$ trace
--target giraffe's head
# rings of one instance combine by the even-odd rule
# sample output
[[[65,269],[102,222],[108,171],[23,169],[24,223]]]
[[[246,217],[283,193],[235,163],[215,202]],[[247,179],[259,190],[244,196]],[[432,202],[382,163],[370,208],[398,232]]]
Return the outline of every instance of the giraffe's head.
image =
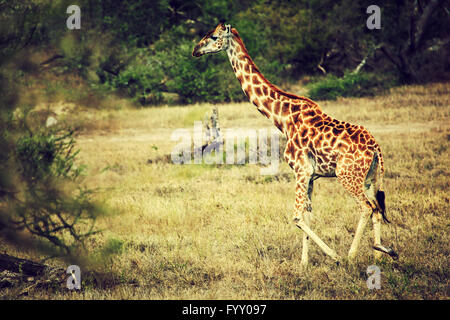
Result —
[[[210,53],[216,53],[227,49],[229,44],[228,40],[231,35],[231,25],[225,25],[221,22],[216,28],[208,32],[199,42],[194,48],[192,55],[196,57],[199,57],[205,54]]]

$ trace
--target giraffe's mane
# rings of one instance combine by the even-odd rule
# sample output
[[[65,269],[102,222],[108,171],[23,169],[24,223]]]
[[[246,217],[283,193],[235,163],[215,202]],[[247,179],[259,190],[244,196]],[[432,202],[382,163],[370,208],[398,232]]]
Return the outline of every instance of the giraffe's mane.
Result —
[[[272,84],[259,70],[253,61],[248,52],[242,39],[239,35],[238,31],[234,28],[232,28],[231,31],[233,35],[235,40],[239,43],[242,49],[243,53],[254,71],[259,74],[259,75],[264,82],[273,90],[282,96],[284,96],[290,99],[299,100],[303,100],[312,104],[318,106],[317,103],[310,99],[305,97],[296,95],[285,91]]]

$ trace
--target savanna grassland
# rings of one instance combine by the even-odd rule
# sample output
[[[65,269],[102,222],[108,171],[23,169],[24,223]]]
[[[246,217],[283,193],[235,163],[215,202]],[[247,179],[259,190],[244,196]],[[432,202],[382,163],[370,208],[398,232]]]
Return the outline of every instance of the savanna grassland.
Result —
[[[386,169],[385,180],[387,215],[392,224],[382,224],[382,244],[395,248],[401,257],[396,262],[387,257],[375,262],[372,253],[372,225],[368,222],[355,263],[344,262],[337,266],[313,242],[310,247],[310,264],[307,269],[301,269],[302,232],[292,223],[291,215],[295,198],[293,173],[283,159],[276,175],[260,175],[260,165],[174,165],[166,157],[179,141],[171,141],[171,134],[178,128],[193,129],[193,121],[201,121],[212,108],[209,104],[135,109],[125,106],[104,110],[94,110],[71,105],[65,119],[79,128],[77,147],[81,150],[78,161],[87,165],[86,185],[100,189],[96,196],[105,201],[114,213],[97,221],[97,227],[103,231],[90,239],[86,247],[93,252],[106,245],[112,253],[102,267],[115,278],[114,285],[102,287],[87,283],[80,292],[60,289],[31,290],[27,297],[33,299],[449,299],[449,208],[450,86],[447,82],[434,84],[398,87],[383,95],[365,98],[349,98],[320,102],[322,109],[335,118],[363,125],[369,129],[382,147]],[[326,243],[344,257],[349,250],[359,217],[357,205],[335,179],[322,178],[315,182],[313,196],[313,220],[311,226]],[[271,128],[271,123],[248,103],[218,105],[221,128]],[[375,263],[382,271],[381,290],[368,290],[366,268]],[[5,289],[1,295],[14,296],[14,289]]]

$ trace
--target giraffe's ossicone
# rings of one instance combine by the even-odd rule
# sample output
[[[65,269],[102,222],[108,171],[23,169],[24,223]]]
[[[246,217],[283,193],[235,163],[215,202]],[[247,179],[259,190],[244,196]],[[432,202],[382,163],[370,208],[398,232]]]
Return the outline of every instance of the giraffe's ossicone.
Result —
[[[340,259],[336,252],[328,247],[309,227],[313,181],[320,177],[337,177],[343,186],[360,204],[361,217],[349,253],[349,258],[354,258],[367,220],[371,215],[374,228],[374,242],[375,256],[378,257],[381,251],[396,259],[397,255],[394,251],[381,245],[380,225],[383,219],[388,222],[385,212],[385,196],[382,184],[384,171],[383,158],[380,147],[368,130],[361,126],[334,119],[322,111],[318,104],[307,98],[285,92],[269,82],[261,73],[251,58],[237,30],[221,22],[217,27],[206,34],[194,48],[192,55],[198,57],[205,54],[226,51],[233,70],[245,94],[261,113],[272,121],[275,126],[286,136],[287,142],[284,154],[285,160],[294,171],[296,179],[296,196],[293,219],[298,227],[304,232],[303,241],[302,263],[306,265],[308,261],[308,242],[310,237],[327,254],[336,260]]]

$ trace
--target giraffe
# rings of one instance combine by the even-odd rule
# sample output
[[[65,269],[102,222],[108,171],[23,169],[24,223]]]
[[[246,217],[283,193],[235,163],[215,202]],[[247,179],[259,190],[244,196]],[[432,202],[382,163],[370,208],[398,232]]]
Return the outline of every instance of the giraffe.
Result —
[[[288,164],[294,171],[296,183],[296,194],[293,215],[293,222],[303,231],[301,265],[305,267],[308,263],[309,238],[313,240],[325,253],[338,263],[342,260],[337,253],[323,242],[310,227],[311,201],[314,180],[321,177],[336,177],[342,185],[358,202],[360,210],[360,219],[348,255],[349,262],[354,260],[365,226],[370,216],[372,218],[374,239],[373,246],[375,258],[380,258],[382,252],[397,260],[398,256],[394,250],[381,245],[381,221],[389,222],[385,213],[385,195],[382,183],[384,168],[381,150],[374,138],[364,127],[337,120],[324,113],[317,103],[307,98],[285,92],[269,82],[255,65],[236,29],[221,22],[217,27],[206,34],[193,49],[192,56],[199,57],[205,54],[226,51],[233,70],[246,96],[256,106],[257,110],[269,119],[285,135],[287,140],[284,157]]]

